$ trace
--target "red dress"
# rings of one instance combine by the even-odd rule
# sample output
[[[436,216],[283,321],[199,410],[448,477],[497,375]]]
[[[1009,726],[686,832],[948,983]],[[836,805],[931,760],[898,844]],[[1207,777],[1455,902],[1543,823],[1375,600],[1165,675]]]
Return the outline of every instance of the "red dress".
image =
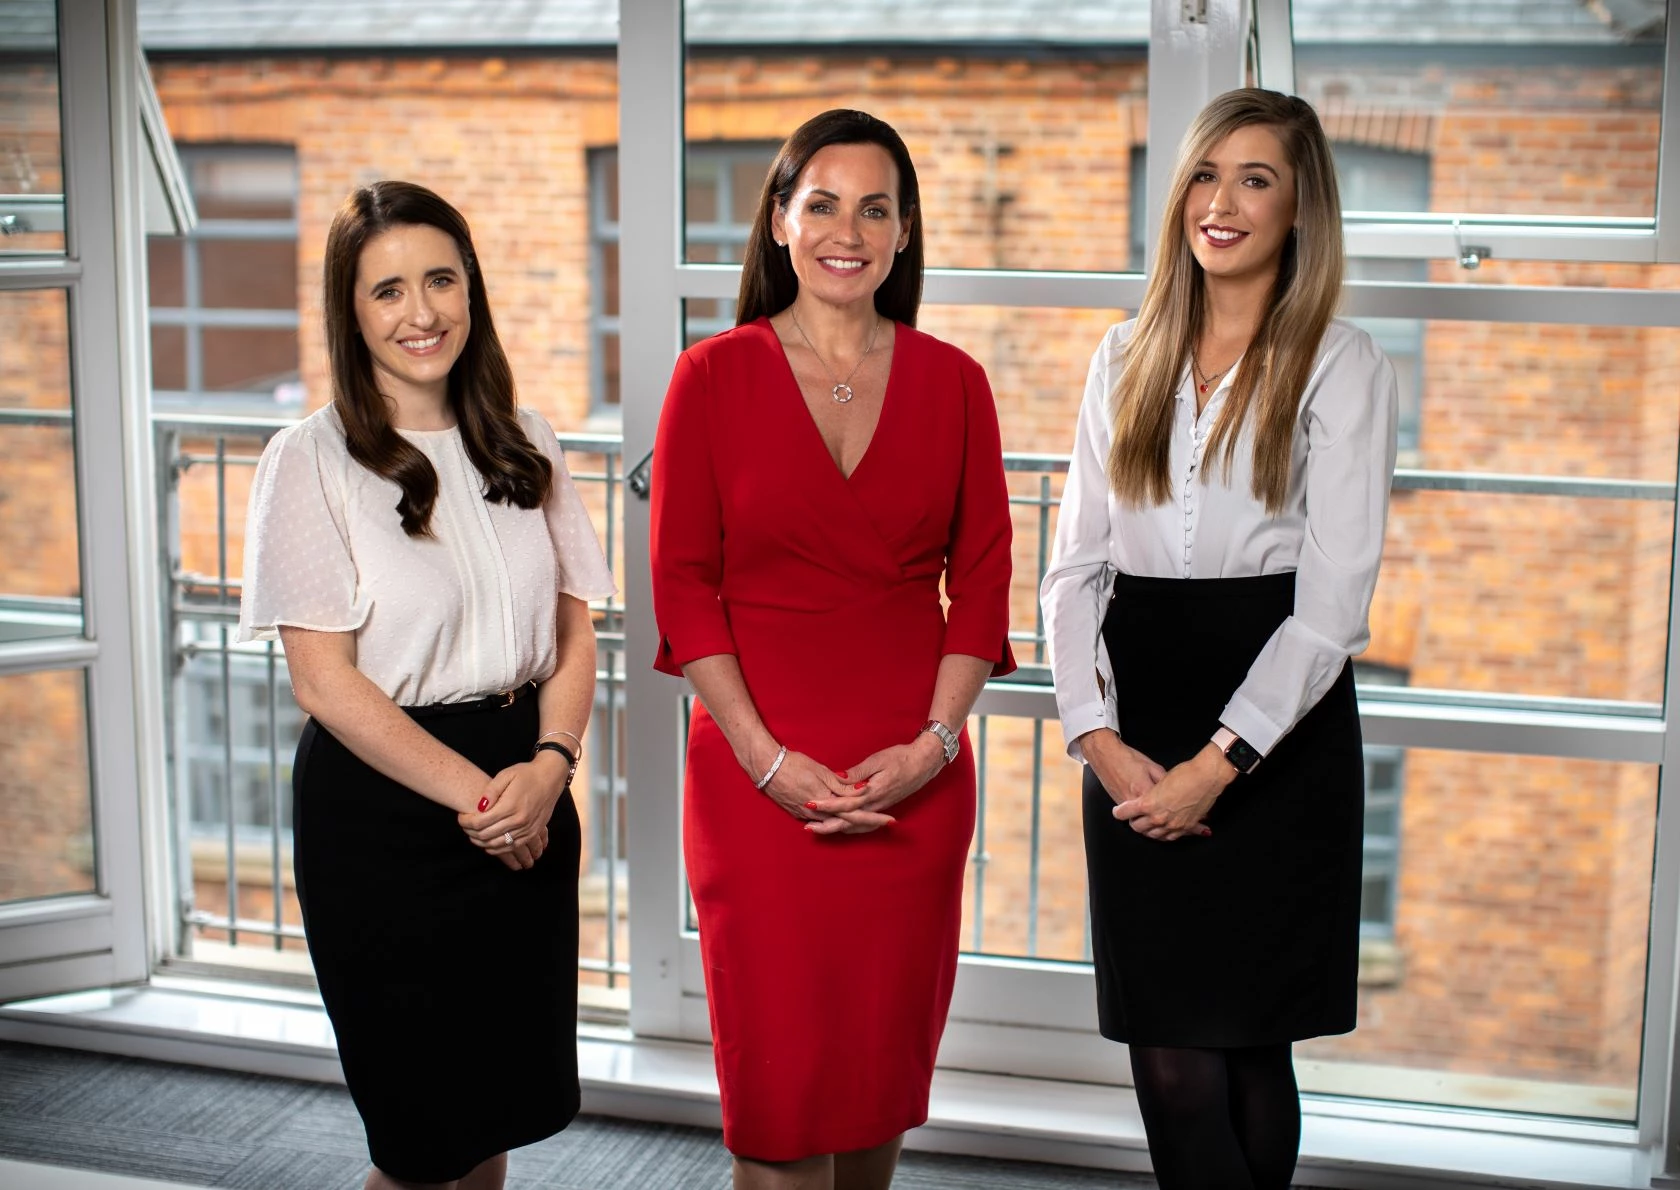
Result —
[[[652,487],[652,592],[662,638],[656,668],[668,674],[705,655],[735,653],[756,708],[777,741],[839,771],[884,747],[911,741],[927,719],[941,655],[955,652],[992,660],[999,675],[1015,667],[1007,639],[1011,528],[995,405],[983,370],[963,352],[900,324],[879,427],[850,479],[832,461],[770,323],[762,319],[691,347],[678,361],[658,430]],[[963,876],[975,814],[975,768],[966,730],[958,759],[892,811],[897,824],[866,835],[818,838],[752,784],[717,725],[698,703],[691,718],[684,800],[684,853],[698,917],[727,1148],[739,1156],[774,1162],[872,1147],[926,1121],[930,1081],[956,972]]]

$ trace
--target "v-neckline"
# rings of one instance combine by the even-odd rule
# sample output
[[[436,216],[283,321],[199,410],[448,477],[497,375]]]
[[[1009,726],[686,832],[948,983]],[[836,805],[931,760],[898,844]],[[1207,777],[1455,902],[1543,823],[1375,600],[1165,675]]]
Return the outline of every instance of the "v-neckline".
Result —
[[[769,335],[782,362],[804,421],[815,438],[816,446],[840,480],[849,487],[871,456],[882,431],[889,410],[893,404],[892,397],[895,378],[898,372],[898,348],[901,344],[902,325],[895,323],[892,359],[890,363],[882,403],[875,426],[863,451],[849,473],[844,471],[829,449],[803,392],[785,348],[768,316],[763,318],[765,331]]]

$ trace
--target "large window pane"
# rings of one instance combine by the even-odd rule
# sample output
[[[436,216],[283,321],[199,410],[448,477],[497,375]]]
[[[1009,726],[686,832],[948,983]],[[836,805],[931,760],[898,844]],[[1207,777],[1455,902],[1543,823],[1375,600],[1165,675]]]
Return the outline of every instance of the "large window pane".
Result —
[[[64,191],[58,67],[57,14],[55,0],[0,0],[0,253],[61,253],[64,249]]]
[[[883,118],[903,135],[917,167],[924,209],[927,264],[945,267],[1090,270],[1124,270],[1133,256],[1130,223],[1131,151],[1145,139],[1148,12],[1146,4],[1045,8],[1041,6],[949,8],[932,23],[877,7],[831,8],[816,16],[805,6],[688,6],[685,128],[690,156],[749,139],[777,146],[805,119],[831,108],[859,108]],[[699,261],[705,240],[692,225],[730,206],[733,219],[747,224],[765,175],[742,166],[730,179],[732,202],[719,192],[690,190],[688,258]],[[1049,44],[1055,52],[1026,51]]]
[[[63,290],[0,292],[0,326],[6,327],[11,348],[0,354],[0,641],[50,636],[75,636],[81,632],[81,581],[74,444],[71,416],[69,339],[66,296]]]
[[[86,720],[86,685],[83,672],[76,670],[0,676],[0,773],[0,805],[6,806],[6,829],[0,831],[0,902],[95,891],[96,885]]]
[[[1349,1035],[1299,1045],[1302,1088],[1365,1097],[1413,1099],[1495,1109],[1624,1120],[1634,1118],[1642,1031],[1658,771],[1654,766],[1412,749],[1405,752],[1398,794],[1398,878],[1391,941],[1363,944],[1359,1030]]]
[[[1665,4],[1657,0],[1613,4],[1561,3],[1505,6],[1494,20],[1485,5],[1436,3],[1349,5],[1332,0],[1293,0],[1297,91],[1317,107],[1332,138],[1372,152],[1424,156],[1429,164],[1429,185],[1424,193],[1402,186],[1346,198],[1348,209],[1649,218],[1654,216]]]

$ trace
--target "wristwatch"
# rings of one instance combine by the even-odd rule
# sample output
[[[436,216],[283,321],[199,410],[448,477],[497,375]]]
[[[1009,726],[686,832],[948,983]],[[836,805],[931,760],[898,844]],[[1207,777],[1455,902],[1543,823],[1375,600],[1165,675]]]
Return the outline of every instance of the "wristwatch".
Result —
[[[1240,774],[1249,774],[1256,768],[1263,758],[1261,754],[1233,731],[1221,724],[1210,740]]]
[[[955,760],[960,750],[960,739],[957,734],[944,724],[936,720],[930,720],[922,726],[922,732],[932,732],[940,742],[943,749],[945,762],[949,764]]]

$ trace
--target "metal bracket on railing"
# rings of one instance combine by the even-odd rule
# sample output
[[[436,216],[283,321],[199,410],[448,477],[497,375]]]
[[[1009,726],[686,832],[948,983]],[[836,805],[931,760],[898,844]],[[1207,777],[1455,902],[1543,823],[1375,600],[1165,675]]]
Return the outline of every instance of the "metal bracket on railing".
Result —
[[[33,230],[32,226],[27,219],[22,216],[14,214],[0,215],[0,235],[10,236],[16,234],[24,234]]]
[[[1458,263],[1463,269],[1476,270],[1483,260],[1493,258],[1493,249],[1486,245],[1468,245],[1463,242],[1460,221],[1455,218],[1453,224]]]
[[[626,483],[633,494],[644,501],[649,498],[651,486],[651,463],[654,452],[650,449],[643,457],[626,475]]]

